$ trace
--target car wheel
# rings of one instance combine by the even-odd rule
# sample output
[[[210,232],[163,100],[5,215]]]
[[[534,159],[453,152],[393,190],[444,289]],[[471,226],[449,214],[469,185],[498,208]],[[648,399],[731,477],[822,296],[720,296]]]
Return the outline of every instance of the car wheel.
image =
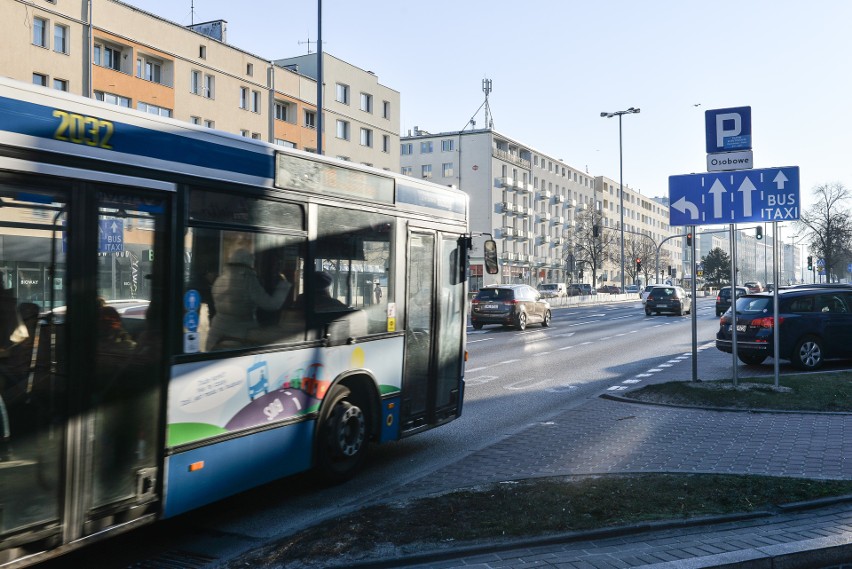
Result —
[[[720,317],[722,313],[717,310],[716,313],[716,317]]]
[[[527,316],[525,312],[520,312],[517,318],[517,328],[520,330],[525,330],[527,322]]]
[[[545,327],[549,327],[551,323],[552,316],[551,311],[547,310],[545,313],[544,318],[542,322],[542,326]]]
[[[816,370],[824,364],[823,347],[820,339],[814,336],[806,336],[798,341],[794,349],[791,360],[792,365],[799,369],[809,371]]]
[[[367,443],[369,439],[369,413],[353,399],[351,391],[344,387],[336,387],[330,394],[322,409],[316,443],[316,466],[322,478],[327,482],[335,484],[343,482],[351,478],[362,465],[366,457]]]
[[[479,330],[483,328],[483,324],[478,322],[474,322],[476,323],[472,323],[472,325],[475,330]]]
[[[767,356],[758,354],[738,354],[738,359],[745,364],[752,366],[759,365],[763,363]]]
[[[645,312],[646,316],[650,316],[651,314],[651,310],[647,308],[646,307]]]

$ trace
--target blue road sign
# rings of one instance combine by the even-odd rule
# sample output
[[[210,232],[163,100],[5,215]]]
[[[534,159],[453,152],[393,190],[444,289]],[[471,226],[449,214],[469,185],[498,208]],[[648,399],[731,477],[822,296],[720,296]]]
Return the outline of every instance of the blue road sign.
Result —
[[[101,219],[99,222],[99,239],[98,252],[102,253],[119,252],[124,252],[124,231],[123,220],[109,219]]]
[[[705,112],[706,149],[707,154],[752,149],[751,135],[751,107],[732,108],[709,110]]]
[[[727,224],[731,223],[799,220],[799,167],[788,167],[669,176],[670,226]]]

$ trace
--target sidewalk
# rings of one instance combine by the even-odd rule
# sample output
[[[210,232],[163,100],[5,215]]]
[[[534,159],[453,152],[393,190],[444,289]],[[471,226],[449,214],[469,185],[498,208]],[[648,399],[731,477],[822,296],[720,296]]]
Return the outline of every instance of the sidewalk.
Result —
[[[614,398],[596,398],[494,444],[401,489],[410,496],[423,496],[477,484],[559,475],[652,472],[747,474],[832,479],[852,479],[852,414],[721,411],[642,404]],[[367,567],[470,568],[609,568],[650,567],[655,569],[713,567],[829,567],[852,566],[852,501],[835,500],[814,504],[802,504],[772,512],[702,519],[698,521],[645,524],[612,530],[573,533],[540,539],[499,542],[482,546],[432,552],[403,559],[374,560],[353,566]]]

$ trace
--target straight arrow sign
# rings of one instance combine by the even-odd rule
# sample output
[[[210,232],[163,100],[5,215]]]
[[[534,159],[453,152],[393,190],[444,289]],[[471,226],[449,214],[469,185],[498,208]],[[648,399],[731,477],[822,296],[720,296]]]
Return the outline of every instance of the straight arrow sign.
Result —
[[[800,203],[799,192],[799,167],[793,166],[777,168],[715,172],[674,176],[669,176],[670,226],[712,225],[747,222],[764,222],[798,220]]]

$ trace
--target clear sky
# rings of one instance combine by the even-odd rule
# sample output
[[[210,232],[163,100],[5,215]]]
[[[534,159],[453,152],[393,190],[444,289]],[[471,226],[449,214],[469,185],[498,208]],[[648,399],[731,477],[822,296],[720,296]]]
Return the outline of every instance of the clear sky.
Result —
[[[401,132],[406,134],[416,126],[432,133],[461,130],[472,117],[484,127],[482,78],[492,79],[493,90],[489,98],[495,130],[582,170],[619,181],[618,118],[600,118],[600,112],[639,107],[642,113],[623,117],[623,182],[647,196],[668,196],[668,176],[706,171],[704,110],[744,106],[752,107],[752,136],[755,167],[800,166],[801,196],[806,206],[815,185],[838,182],[851,187],[852,118],[846,108],[852,100],[849,29],[852,1],[720,0],[716,2],[615,0],[609,1],[545,0],[431,0],[422,3],[405,0],[323,0],[323,50],[354,65],[377,73],[380,83],[401,93]],[[220,19],[228,21],[228,43],[259,56],[273,59],[308,53],[307,39],[317,40],[317,1],[229,0],[125,0],[130,4],[182,25]]]

